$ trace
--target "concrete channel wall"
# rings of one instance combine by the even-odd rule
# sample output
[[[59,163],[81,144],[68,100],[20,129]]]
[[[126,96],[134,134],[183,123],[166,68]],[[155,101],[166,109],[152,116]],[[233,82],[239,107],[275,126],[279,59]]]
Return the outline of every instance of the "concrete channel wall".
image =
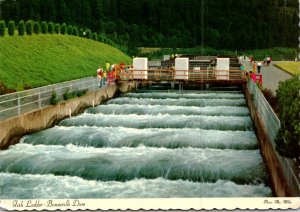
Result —
[[[0,122],[0,149],[5,149],[14,144],[19,142],[19,139],[24,135],[51,127],[64,118],[81,113],[85,108],[100,104],[109,99],[113,98],[118,95],[119,92],[123,93],[128,92],[140,86],[143,87],[148,85],[143,83],[137,84],[133,82],[124,82],[92,91],[81,97],[61,102],[54,106],[48,106],[44,108],[30,112],[22,114],[19,116]],[[299,182],[295,176],[291,166],[293,161],[280,157],[276,151],[274,145],[274,136],[265,125],[266,119],[257,107],[257,101],[255,96],[249,87],[245,86],[245,95],[252,118],[254,122],[256,132],[259,142],[260,150],[268,171],[271,185],[274,195],[278,197],[300,197],[300,191]]]
[[[245,89],[245,95],[251,115],[252,119],[254,123],[256,133],[259,143],[260,151],[268,171],[270,181],[273,192],[274,195],[278,197],[300,197],[300,192],[299,179],[295,173],[294,168],[296,166],[294,161],[291,159],[284,158],[278,154],[275,148],[275,143],[274,141],[277,134],[273,131],[277,131],[280,126],[275,127],[274,124],[268,114],[266,104],[269,108],[269,106],[267,102],[257,87],[254,82],[255,89],[251,89],[254,87],[248,83],[248,85]]]
[[[135,83],[131,82],[124,82],[102,88],[95,91],[90,91],[84,96],[60,102],[56,106],[51,105],[34,111],[22,114],[16,117],[5,120],[0,122],[0,149],[7,149],[10,145],[18,143],[20,138],[24,135],[51,127],[61,120],[70,116],[71,115],[75,115],[81,113],[85,108],[90,107],[94,105],[98,105],[102,103],[106,100],[110,99],[116,96],[119,92],[124,93],[130,91],[135,88]]]

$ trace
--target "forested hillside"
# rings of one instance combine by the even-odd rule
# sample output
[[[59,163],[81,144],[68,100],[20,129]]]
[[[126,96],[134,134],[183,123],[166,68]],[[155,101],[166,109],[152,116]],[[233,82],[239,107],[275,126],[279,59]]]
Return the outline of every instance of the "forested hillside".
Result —
[[[142,46],[149,47],[167,47],[176,48],[181,47],[208,46],[220,49],[240,50],[245,49],[256,49],[278,47],[291,47],[296,48],[298,44],[299,29],[298,4],[298,0],[173,0],[59,0],[1,0],[1,15],[0,19],[17,21],[31,19],[37,21],[51,21],[59,23],[65,23],[87,28],[99,33],[104,33],[115,42],[125,46],[134,47]]]

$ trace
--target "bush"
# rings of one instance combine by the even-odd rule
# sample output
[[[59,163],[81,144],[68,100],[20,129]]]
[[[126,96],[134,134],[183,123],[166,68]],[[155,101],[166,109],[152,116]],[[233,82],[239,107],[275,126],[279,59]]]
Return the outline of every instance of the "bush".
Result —
[[[35,34],[39,34],[41,32],[41,28],[39,22],[35,22],[33,28],[33,30]]]
[[[98,35],[98,40],[99,42],[103,42],[103,36],[102,35]]]
[[[66,34],[67,32],[67,26],[64,22],[61,26],[61,30],[60,33],[62,34]]]
[[[72,33],[74,36],[78,36],[78,31],[77,27],[73,27]]]
[[[48,26],[47,22],[43,21],[41,25],[41,31],[43,34],[47,34],[48,32]]]
[[[87,30],[86,32],[86,36],[89,40],[90,38],[91,40],[92,36],[91,30]]]
[[[67,29],[67,33],[68,35],[72,35],[73,31],[73,26],[71,25],[69,25]]]
[[[53,22],[49,22],[48,25],[48,32],[51,34],[55,33],[54,32],[54,26]]]
[[[32,35],[33,31],[33,22],[30,20],[29,19],[26,23],[26,34],[28,35]]]
[[[69,89],[67,89],[65,93],[63,95],[64,100],[72,99],[73,98],[82,96],[86,94],[87,93],[87,89],[83,90],[78,90],[70,92],[69,93]]]
[[[18,32],[20,36],[23,36],[25,33],[25,25],[23,20],[21,20],[20,22],[19,20],[18,28]]]
[[[92,35],[92,39],[96,41],[98,40],[98,36],[96,32],[95,31]]]
[[[300,81],[297,76],[293,77],[293,78],[280,83],[277,92],[276,96],[278,100],[279,118],[281,122],[281,127],[279,131],[275,140],[276,144],[276,149],[282,156],[292,158],[296,158],[300,163],[300,145],[298,144],[300,136],[300,115],[299,117],[300,111],[300,96],[299,92],[300,88]]]
[[[59,99],[56,92],[53,90],[52,93],[50,100],[50,104],[53,105],[57,105],[59,101]]]
[[[58,34],[60,33],[60,24],[56,23],[58,24],[55,24],[54,29],[55,33]]]
[[[84,35],[84,31],[81,27],[79,30],[79,37],[83,37]]]
[[[11,36],[13,36],[15,31],[15,23],[12,19],[10,22],[9,20],[8,27],[8,34]]]
[[[4,36],[5,34],[6,26],[4,21],[0,21],[0,36]]]

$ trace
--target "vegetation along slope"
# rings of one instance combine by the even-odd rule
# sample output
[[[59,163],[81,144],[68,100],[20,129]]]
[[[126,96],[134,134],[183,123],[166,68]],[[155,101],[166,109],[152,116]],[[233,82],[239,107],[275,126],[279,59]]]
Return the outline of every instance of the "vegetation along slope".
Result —
[[[14,90],[22,90],[25,88],[32,88],[54,83],[96,75],[96,70],[100,64],[104,67],[106,62],[113,63],[132,63],[131,58],[115,48],[105,44],[88,39],[66,35],[42,35],[20,36],[5,36],[0,38],[0,83],[9,89]]]

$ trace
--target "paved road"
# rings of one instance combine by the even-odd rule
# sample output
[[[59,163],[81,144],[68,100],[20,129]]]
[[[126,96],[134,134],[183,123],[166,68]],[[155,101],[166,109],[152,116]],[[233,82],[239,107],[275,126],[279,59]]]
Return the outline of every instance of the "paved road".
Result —
[[[287,79],[292,78],[292,75],[291,75],[280,69],[274,66],[274,62],[275,63],[277,62],[272,61],[269,67],[267,66],[262,66],[261,71],[261,72],[263,75],[263,87],[267,88],[273,91],[274,94],[276,94],[276,90],[278,87],[280,81],[284,81]],[[249,61],[240,61],[248,68],[246,69],[251,72],[252,68]]]

